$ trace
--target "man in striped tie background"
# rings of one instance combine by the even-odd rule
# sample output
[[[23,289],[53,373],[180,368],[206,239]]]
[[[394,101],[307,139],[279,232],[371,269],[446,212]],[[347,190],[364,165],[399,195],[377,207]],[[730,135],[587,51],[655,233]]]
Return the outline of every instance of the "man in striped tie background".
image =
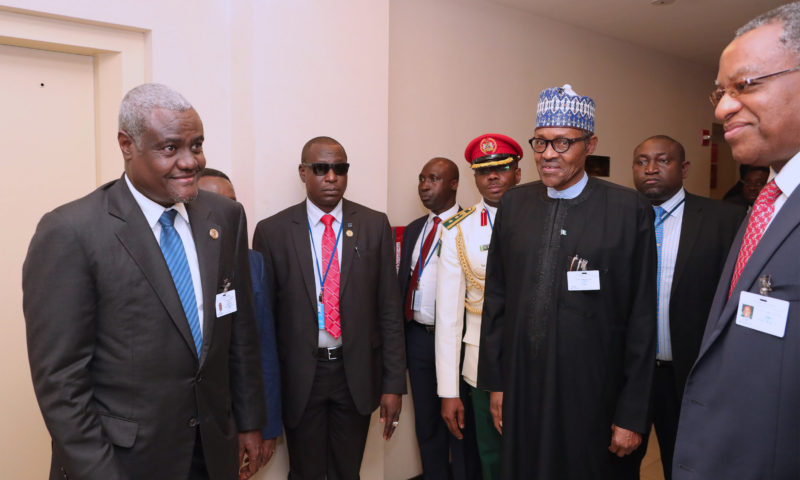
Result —
[[[650,201],[654,208],[657,255],[657,345],[650,411],[658,442],[665,479],[671,479],[672,456],[677,429],[681,400],[687,376],[697,356],[716,287],[729,249],[745,213],[743,206],[699,196],[685,191],[683,181],[690,172],[690,162],[686,157],[684,148],[676,139],[663,135],[656,135],[646,139],[636,147],[633,153],[633,177],[635,188]],[[643,457],[647,447],[648,433],[643,436],[643,446],[635,453]]]

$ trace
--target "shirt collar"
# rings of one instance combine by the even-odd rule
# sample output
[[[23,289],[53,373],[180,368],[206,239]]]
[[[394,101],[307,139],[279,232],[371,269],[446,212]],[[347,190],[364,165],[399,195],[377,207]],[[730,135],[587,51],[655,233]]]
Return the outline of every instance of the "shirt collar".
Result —
[[[547,187],[547,193],[549,198],[564,199],[572,199],[577,197],[583,190],[588,182],[588,175],[582,170],[582,177],[577,183],[563,190],[559,191],[551,187]]]
[[[322,210],[307,198],[306,200],[307,212],[309,223],[313,226],[318,225],[321,221],[321,219],[324,215],[329,214],[333,216],[336,222],[342,223],[343,213],[342,202],[341,198],[340,200],[331,212],[327,213]]]
[[[487,210],[492,217],[494,217],[497,210],[497,207],[491,206],[485,202],[485,199],[482,199],[482,207]]]
[[[682,210],[682,208],[674,208],[678,205],[685,199],[685,191],[682,186],[681,189],[677,192],[669,199],[664,202],[659,206],[665,210],[665,212],[672,212],[670,216],[677,216]]]
[[[441,220],[443,222],[458,213],[460,209],[456,202],[452,207],[438,215],[433,213],[434,212],[429,212],[427,220],[426,219],[427,224],[432,224],[434,217],[438,216]]]
[[[783,195],[787,198],[791,195],[800,183],[800,157],[800,152],[797,152],[783,167],[780,172],[774,175],[774,179],[777,185],[780,189]]]
[[[142,193],[133,185],[125,173],[123,176],[130,191],[143,213],[150,227],[154,228],[164,211],[171,209],[175,209],[188,225],[189,223],[188,214],[184,203],[175,203],[170,207],[166,208],[150,199]]]

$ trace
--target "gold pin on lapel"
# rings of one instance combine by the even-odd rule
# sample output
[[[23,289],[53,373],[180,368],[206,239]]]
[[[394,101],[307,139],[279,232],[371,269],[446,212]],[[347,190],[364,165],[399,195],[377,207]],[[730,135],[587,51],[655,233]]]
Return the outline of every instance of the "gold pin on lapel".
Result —
[[[352,237],[353,235],[353,231],[349,229],[347,231],[346,229],[346,233],[345,231],[347,237]]]
[[[209,235],[211,238],[216,240],[219,236],[219,233],[217,229],[213,228],[212,227],[209,231]]]

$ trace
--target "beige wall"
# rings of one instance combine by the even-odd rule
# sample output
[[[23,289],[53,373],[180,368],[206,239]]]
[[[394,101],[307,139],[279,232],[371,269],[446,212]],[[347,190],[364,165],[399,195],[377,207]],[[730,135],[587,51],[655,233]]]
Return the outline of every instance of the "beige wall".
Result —
[[[347,197],[388,213],[393,224],[402,226],[423,212],[416,195],[416,175],[426,159],[442,154],[458,162],[464,179],[458,201],[466,206],[478,198],[462,154],[468,140],[481,133],[494,130],[514,137],[525,147],[524,180],[537,178],[526,139],[532,134],[537,94],[541,88],[571,82],[578,92],[595,97],[598,107],[599,154],[612,156],[612,180],[630,186],[630,152],[639,139],[654,133],[666,133],[684,141],[693,164],[688,189],[700,194],[708,192],[708,151],[699,147],[700,129],[710,127],[712,116],[705,98],[714,70],[480,0],[353,0],[346,2],[229,0],[158,0],[122,1],[0,0],[0,5],[124,28],[120,31],[135,31],[146,52],[132,64],[124,64],[119,99],[135,77],[166,83],[181,91],[196,107],[204,122],[208,165],[230,172],[250,220],[250,229],[261,219],[303,199],[303,190],[295,172],[303,142],[315,135],[331,135],[345,144],[352,166]],[[405,397],[403,422],[396,438],[384,445],[373,421],[364,462],[363,478],[405,479],[420,472],[409,397]],[[31,469],[19,478],[39,478],[49,453],[47,436],[40,431],[36,446],[11,444],[3,455]],[[21,318],[15,317],[0,330],[1,348],[15,352],[9,362],[19,375],[27,375],[24,347],[19,349]],[[123,170],[118,154],[99,147],[98,165],[107,165],[97,179],[113,178]],[[284,478],[288,463],[283,441],[274,460],[258,478]],[[42,427],[34,407],[13,420],[10,431]],[[32,399],[30,387],[1,404],[7,408]],[[113,133],[116,127],[105,112],[96,131]],[[49,208],[64,200],[52,197]]]
[[[700,146],[701,128],[710,129],[714,114],[706,97],[715,75],[715,70],[570,26],[539,18],[521,11],[478,0],[403,0],[390,3],[389,212],[393,224],[404,225],[424,212],[416,194],[416,176],[427,159],[440,154],[458,162],[463,178],[458,198],[462,206],[472,205],[479,197],[463,154],[468,141],[485,132],[507,133],[524,147],[523,181],[538,179],[527,139],[533,135],[538,93],[544,88],[570,83],[577,92],[594,98],[597,105],[596,131],[600,141],[595,154],[611,156],[611,181],[632,187],[631,170],[632,150],[645,137],[655,134],[669,134],[683,143],[692,164],[686,188],[697,194],[708,195],[709,148]]]

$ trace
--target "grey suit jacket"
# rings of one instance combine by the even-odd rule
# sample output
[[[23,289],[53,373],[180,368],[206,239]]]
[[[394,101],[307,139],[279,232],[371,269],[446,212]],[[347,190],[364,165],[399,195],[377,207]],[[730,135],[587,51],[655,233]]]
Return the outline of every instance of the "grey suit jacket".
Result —
[[[743,222],[731,249],[715,295],[698,358],[689,376],[683,399],[673,466],[673,479],[737,479],[800,479],[800,252],[800,190],[795,190],[773,220],[745,267],[732,295],[728,298],[730,282],[747,223]],[[740,293],[746,291],[758,293],[761,275],[771,275],[773,291],[769,296],[791,302],[784,337],[780,338],[738,325],[735,320]]]
[[[23,269],[23,299],[30,364],[35,391],[46,424],[54,442],[50,478],[104,479],[166,479],[187,478],[198,427],[212,479],[238,478],[237,432],[260,429],[264,422],[263,398],[256,331],[253,318],[245,219],[241,205],[203,191],[187,208],[199,262],[204,308],[203,346],[199,360],[181,303],[158,243],[123,179],[106,184],[85,197],[58,208],[42,217],[32,240]],[[236,291],[238,312],[217,318],[215,314],[215,296],[228,279]]]
[[[384,393],[402,394],[406,392],[404,326],[396,274],[391,230],[386,215],[343,199],[343,221],[345,232],[341,238],[340,311],[343,347],[343,362],[348,386],[358,411],[366,416],[378,406],[380,395]],[[275,317],[278,349],[282,375],[284,423],[289,429],[298,425],[309,398],[317,366],[318,328],[316,314],[317,299],[306,206],[304,201],[258,223],[254,235],[253,248],[263,254]]]

